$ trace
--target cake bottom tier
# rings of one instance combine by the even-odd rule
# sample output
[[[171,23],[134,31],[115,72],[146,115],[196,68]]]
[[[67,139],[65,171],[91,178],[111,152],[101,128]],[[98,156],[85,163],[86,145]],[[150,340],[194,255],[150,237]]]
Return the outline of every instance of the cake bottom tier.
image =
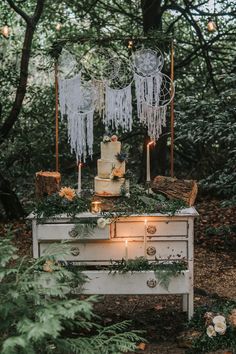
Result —
[[[121,194],[121,187],[124,187],[126,192],[127,194],[128,192],[128,181],[125,180],[125,178],[121,178],[118,180],[113,180],[100,178],[96,176],[95,179],[95,195],[104,196],[120,196]]]

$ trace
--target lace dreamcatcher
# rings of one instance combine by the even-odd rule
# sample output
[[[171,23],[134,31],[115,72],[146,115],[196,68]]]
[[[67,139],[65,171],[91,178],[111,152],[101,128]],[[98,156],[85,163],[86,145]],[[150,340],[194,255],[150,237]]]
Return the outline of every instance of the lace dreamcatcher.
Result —
[[[155,51],[150,49],[143,49],[136,51],[133,55],[133,62],[134,74],[135,88],[137,103],[137,113],[141,123],[145,124],[148,129],[148,134],[151,139],[156,141],[159,137],[162,131],[162,126],[166,126],[166,115],[167,107],[174,95],[174,87],[169,77],[161,73],[164,62],[163,55],[159,50]]]

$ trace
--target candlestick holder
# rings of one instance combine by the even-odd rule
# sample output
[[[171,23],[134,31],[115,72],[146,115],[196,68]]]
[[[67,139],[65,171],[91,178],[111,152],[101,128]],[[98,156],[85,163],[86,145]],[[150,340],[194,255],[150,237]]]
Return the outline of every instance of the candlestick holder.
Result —
[[[145,188],[146,186],[145,190],[146,188],[146,193],[149,194],[151,194],[151,181],[146,181],[146,183]]]
[[[98,213],[100,213],[102,209],[102,203],[99,201],[94,201],[92,202],[91,203],[91,212],[95,214]]]

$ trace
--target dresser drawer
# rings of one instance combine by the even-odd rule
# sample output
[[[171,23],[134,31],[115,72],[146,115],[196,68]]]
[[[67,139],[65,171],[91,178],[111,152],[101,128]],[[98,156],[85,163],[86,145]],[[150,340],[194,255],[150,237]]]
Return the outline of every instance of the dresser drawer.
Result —
[[[37,237],[39,241],[44,240],[50,241],[53,240],[65,240],[88,239],[98,239],[96,240],[105,239],[110,239],[110,226],[108,225],[102,229],[96,226],[96,224],[88,223],[77,223],[79,224],[67,223],[62,224],[58,223],[54,223],[50,224],[37,224]]]
[[[55,244],[43,242],[39,245],[40,256],[50,253],[48,252],[58,254],[58,259],[64,259],[68,261],[73,261],[84,262],[87,264],[91,264],[95,263],[100,264],[105,264],[110,263],[111,260],[120,260],[124,258],[134,259],[138,257],[144,256],[144,241],[129,241],[126,246],[125,241],[112,240],[110,241],[102,241],[76,242],[72,242],[66,245],[61,245],[61,250],[59,243]],[[153,260],[156,258],[161,260],[170,259],[180,259],[184,258],[187,259],[187,241],[161,241],[157,242],[153,241],[148,241],[147,243],[146,256],[148,260]],[[63,247],[68,249],[64,257],[63,253]]]
[[[92,270],[90,271],[83,271],[83,274],[87,276],[87,281],[83,286],[74,291],[78,293],[88,294],[103,294],[101,295],[110,294],[120,294],[124,295],[139,294],[188,294],[191,286],[191,275],[187,269],[177,276],[171,278],[167,289],[161,285],[158,279],[153,271],[130,272],[121,274],[117,273],[113,274],[105,270]],[[54,273],[42,273],[40,277],[40,282],[45,288],[52,287],[55,285]]]
[[[146,229],[147,236],[152,237],[164,237],[166,236],[171,237],[175,237],[179,236],[186,237],[188,236],[188,220],[183,220],[179,221],[177,220],[158,220],[155,218],[150,218],[150,217],[146,219],[146,226],[144,219],[137,218],[133,220],[124,219],[120,219],[112,225],[112,237],[122,238],[133,237],[143,237],[145,233],[145,225]]]

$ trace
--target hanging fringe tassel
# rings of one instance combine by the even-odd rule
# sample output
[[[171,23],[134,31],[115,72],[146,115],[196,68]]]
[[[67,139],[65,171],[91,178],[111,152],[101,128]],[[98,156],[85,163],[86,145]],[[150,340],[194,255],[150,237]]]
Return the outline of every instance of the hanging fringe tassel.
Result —
[[[162,126],[166,126],[166,115],[167,107],[166,105],[160,106],[160,100],[162,81],[162,74],[158,73],[153,76],[141,76],[136,73],[134,75],[135,83],[135,87],[137,103],[137,113],[141,123],[145,124],[148,129],[148,134],[151,139],[156,141],[162,133]]]
[[[93,111],[82,113],[76,113],[68,118],[68,140],[70,144],[72,153],[75,152],[77,162],[82,160],[82,156],[84,163],[88,155],[92,158],[93,152],[93,121],[94,109]]]
[[[152,107],[144,104],[143,107],[143,118],[146,123],[148,131],[148,135],[152,141],[157,141],[162,132],[162,126],[166,126],[166,116],[167,106]]]
[[[131,88],[131,84],[126,87],[121,89],[114,89],[106,85],[105,109],[105,115],[103,119],[106,128],[111,125],[113,129],[117,131],[120,126],[123,132],[130,131],[132,130],[132,103]]]
[[[59,80],[58,84],[59,88],[59,98],[60,108],[62,119],[67,114],[68,128],[68,140],[70,144],[71,148],[71,152],[75,153],[77,162],[82,160],[85,161],[88,155],[92,158],[93,152],[93,121],[94,109],[88,110],[90,111],[81,112],[81,108],[84,104],[83,95],[83,88],[81,84],[81,78],[80,74],[70,79]]]
[[[60,110],[61,114],[61,119],[63,119],[66,114],[68,114],[69,111],[74,112],[79,110],[80,101],[81,93],[81,77],[80,73],[74,77],[70,79],[58,79],[59,97]]]
[[[104,117],[105,103],[105,82],[101,80],[99,80],[93,79],[92,81],[97,94],[97,98],[96,102],[95,111],[98,112],[100,117]]]

